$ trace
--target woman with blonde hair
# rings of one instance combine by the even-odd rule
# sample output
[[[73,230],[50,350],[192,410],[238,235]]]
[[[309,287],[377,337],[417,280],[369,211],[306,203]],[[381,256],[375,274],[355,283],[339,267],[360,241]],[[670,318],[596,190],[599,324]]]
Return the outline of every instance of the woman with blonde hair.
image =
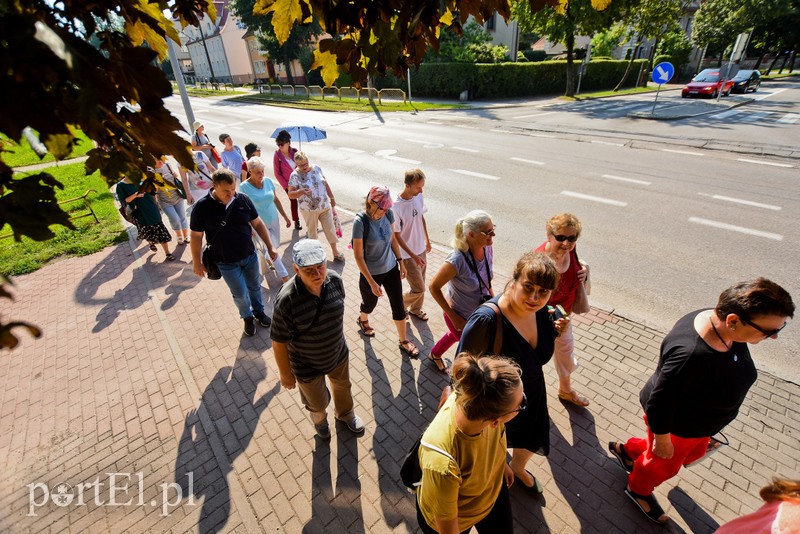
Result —
[[[535,252],[544,252],[554,261],[561,276],[558,285],[552,293],[548,304],[552,306],[560,305],[569,316],[572,312],[572,308],[581,285],[585,282],[588,271],[579,261],[576,251],[576,242],[582,231],[581,221],[572,213],[562,213],[551,218],[546,224],[547,240],[538,247]],[[555,366],[559,380],[558,398],[582,407],[590,405],[588,399],[574,390],[571,384],[571,375],[578,366],[578,361],[574,354],[574,339],[571,323],[564,334],[558,337],[555,344],[554,358]]]
[[[478,307],[471,316],[463,331],[458,350],[478,354],[494,354],[497,335],[501,336],[498,353],[510,358],[520,366],[525,394],[528,400],[528,409],[507,426],[508,436],[508,447],[513,449],[510,468],[522,485],[538,494],[542,493],[542,485],[526,467],[534,452],[545,456],[549,454],[550,421],[547,404],[543,367],[552,357],[555,338],[567,328],[570,319],[555,317],[546,307],[548,299],[558,284],[560,276],[553,261],[545,254],[528,252],[517,261],[512,278],[501,295]]]
[[[508,489],[515,479],[505,462],[506,450],[505,425],[528,408],[518,365],[508,359],[490,356],[480,357],[462,352],[453,365],[453,391],[424,433],[418,454],[423,478],[417,492],[417,517],[420,528],[426,534],[467,532],[474,526],[479,533],[504,534],[513,532],[513,521]]]
[[[462,331],[470,315],[482,303],[494,296],[492,285],[492,244],[495,233],[495,227],[489,214],[482,210],[473,210],[457,221],[451,243],[453,248],[438,271],[434,275],[429,285],[430,294],[443,310],[445,323],[448,330],[434,346],[429,357],[441,372],[447,372],[447,365],[441,356],[460,339]]]
[[[318,223],[322,225],[323,231],[331,247],[333,257],[335,261],[344,261],[344,255],[337,250],[338,238],[336,234],[332,211],[336,204],[334,196],[326,179],[319,166],[310,164],[307,156],[304,152],[300,151],[294,154],[295,170],[291,173],[288,184],[288,198],[297,200],[299,210],[305,221],[309,238],[316,239],[318,234]]]

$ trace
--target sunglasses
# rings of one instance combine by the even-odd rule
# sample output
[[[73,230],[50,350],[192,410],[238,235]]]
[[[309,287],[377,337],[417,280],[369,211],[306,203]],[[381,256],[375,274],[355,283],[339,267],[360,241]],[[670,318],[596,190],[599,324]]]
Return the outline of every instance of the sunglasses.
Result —
[[[743,318],[742,317],[742,322],[752,327],[757,330],[767,338],[773,337],[777,335],[786,327],[788,323],[784,323],[783,327],[773,330],[766,330],[762,328],[756,324]]]
[[[499,416],[500,417],[506,416],[507,415],[521,412],[526,410],[528,406],[527,398],[524,392],[523,393],[522,398],[520,404],[518,408],[509,412],[507,412]]]
[[[562,235],[550,234],[557,240],[555,241],[562,242],[567,241],[571,243],[573,243],[577,241],[578,237],[577,235],[570,236]]]
[[[486,237],[492,237],[496,236],[496,225],[494,225],[491,230],[487,231],[479,231],[479,233],[480,233]]]

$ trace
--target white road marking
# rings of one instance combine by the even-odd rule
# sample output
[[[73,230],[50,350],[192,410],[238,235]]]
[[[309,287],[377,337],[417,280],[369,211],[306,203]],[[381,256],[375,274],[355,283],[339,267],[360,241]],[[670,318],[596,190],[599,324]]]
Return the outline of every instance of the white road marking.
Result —
[[[258,118],[256,119],[252,119],[244,121],[247,123],[258,122],[263,120],[265,119]]]
[[[511,131],[497,128],[493,129],[492,128],[491,132],[500,133],[512,133]]]
[[[475,153],[479,153],[480,151],[475,149],[467,148],[456,146],[452,146],[453,149],[466,152]]]
[[[776,123],[793,124],[797,122],[800,118],[800,114],[794,113],[789,113],[785,115],[780,119],[776,121]]]
[[[771,112],[759,111],[760,112],[755,112],[745,116],[740,119],[743,122],[752,122],[760,120]]]
[[[697,217],[690,217],[688,220],[689,222],[722,229],[770,239],[778,241],[783,241],[783,236],[782,235],[729,224]]]
[[[432,142],[420,139],[410,139],[406,138],[408,139],[403,139],[407,142],[415,143],[420,144],[428,144]]]
[[[546,138],[554,138],[556,137],[552,135],[542,134],[528,134],[533,137]]]
[[[700,192],[699,195],[703,196],[707,196],[714,199],[755,207],[767,209],[776,211],[780,211],[782,208],[778,206],[768,204],[760,203],[752,201],[719,195],[713,195]]]
[[[443,123],[436,121],[428,121],[427,124],[434,125],[442,125]]]
[[[358,154],[364,153],[364,150],[346,147],[339,147],[339,150],[342,151],[351,153]]]
[[[500,177],[490,175],[461,169],[448,169],[449,171],[460,174],[491,180],[495,181],[500,180]]]
[[[413,165],[417,165],[421,164],[421,161],[394,156],[385,156],[385,158],[390,160],[408,164]]]
[[[511,160],[526,163],[537,165],[544,165],[545,163],[540,161],[530,160],[522,158],[514,157],[512,157]]]
[[[701,157],[705,155],[705,154],[697,152],[687,151],[682,150],[664,149],[660,149],[664,152],[682,154],[686,155],[701,156]]]
[[[258,135],[265,135],[266,133],[267,132],[256,130],[250,130],[250,133]]]
[[[621,207],[627,206],[626,202],[619,201],[602,197],[600,197],[569,191],[562,191],[561,194],[567,196],[601,203]]]
[[[240,121],[238,122],[228,123],[229,128],[230,127],[237,126],[242,124],[244,123]]]
[[[755,101],[759,101],[770,97],[780,93],[786,90],[785,88],[783,89],[778,89],[774,91],[770,92],[763,93],[763,94],[757,97],[753,97]]]
[[[737,109],[733,109],[717,114],[715,114],[709,117],[710,118],[718,119],[723,118],[728,118],[738,114],[742,113],[742,110]]]
[[[244,129],[243,127],[237,126],[232,126],[228,125],[228,128],[231,130],[236,130],[243,131]]]
[[[613,146],[623,147],[624,145],[625,144],[595,140],[591,140],[591,143],[606,145]]]
[[[556,113],[553,111],[549,112],[547,112],[534,114],[518,116],[512,118],[512,120],[518,120],[537,117],[543,116]]]
[[[737,158],[738,161],[749,163],[757,164],[787,168],[792,168],[793,166],[789,164],[785,164],[781,163],[765,161],[755,160],[743,158]]]
[[[623,177],[612,175],[605,174],[601,176],[604,178],[631,183],[648,186],[651,185],[651,182]]]

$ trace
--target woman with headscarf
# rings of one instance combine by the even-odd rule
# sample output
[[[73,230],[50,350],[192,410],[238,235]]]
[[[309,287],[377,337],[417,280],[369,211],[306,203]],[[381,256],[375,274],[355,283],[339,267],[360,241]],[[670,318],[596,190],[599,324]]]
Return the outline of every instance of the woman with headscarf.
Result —
[[[404,264],[399,261],[400,253],[399,232],[394,232],[392,228],[395,218],[391,208],[393,202],[388,188],[384,186],[373,186],[367,196],[364,211],[358,213],[353,222],[352,233],[353,250],[356,263],[360,272],[359,287],[362,299],[358,321],[360,331],[364,336],[373,337],[376,333],[369,323],[369,314],[373,311],[385,289],[392,311],[392,318],[396,327],[401,351],[411,357],[418,357],[419,349],[407,338],[406,313],[403,298],[401,281],[406,273]]]

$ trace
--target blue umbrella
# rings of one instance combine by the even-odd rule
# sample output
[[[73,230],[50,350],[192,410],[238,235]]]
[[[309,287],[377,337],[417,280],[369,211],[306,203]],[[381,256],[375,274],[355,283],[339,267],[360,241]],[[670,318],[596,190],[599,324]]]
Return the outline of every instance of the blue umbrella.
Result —
[[[302,147],[302,142],[309,142],[328,138],[325,130],[314,126],[306,125],[288,125],[279,127],[269,136],[276,139],[280,132],[285,130],[290,134],[292,141],[297,140]]]

